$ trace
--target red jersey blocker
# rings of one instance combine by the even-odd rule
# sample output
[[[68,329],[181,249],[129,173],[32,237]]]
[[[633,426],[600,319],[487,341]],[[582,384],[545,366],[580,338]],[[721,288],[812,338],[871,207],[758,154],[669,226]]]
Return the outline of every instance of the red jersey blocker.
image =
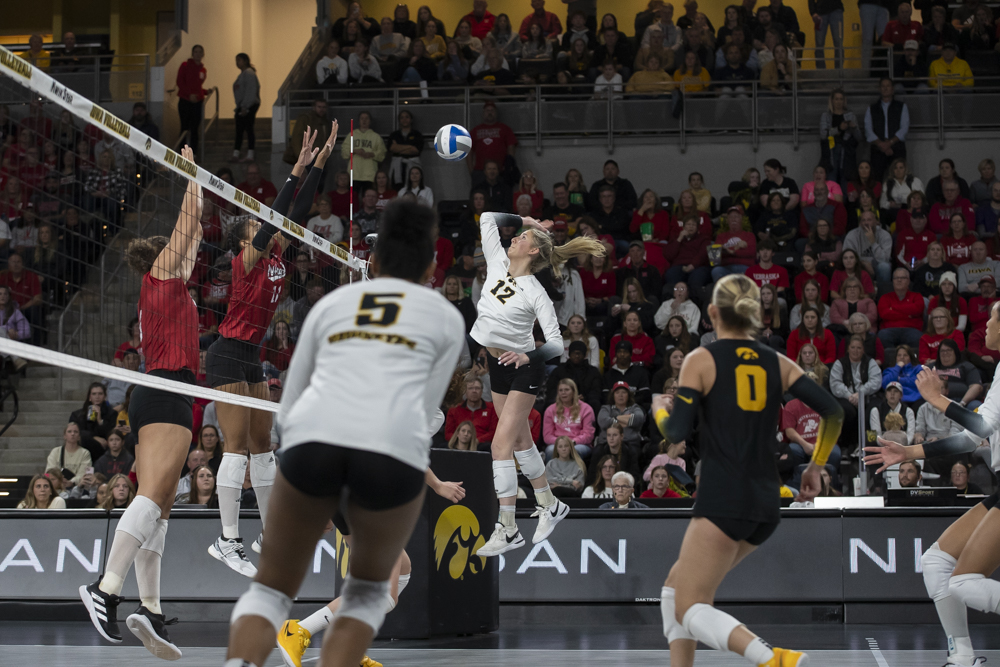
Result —
[[[286,269],[279,244],[275,242],[268,257],[257,262],[248,274],[245,270],[242,253],[232,259],[232,292],[229,310],[219,330],[221,336],[259,345],[272,321],[277,305],[281,299],[284,287]]]

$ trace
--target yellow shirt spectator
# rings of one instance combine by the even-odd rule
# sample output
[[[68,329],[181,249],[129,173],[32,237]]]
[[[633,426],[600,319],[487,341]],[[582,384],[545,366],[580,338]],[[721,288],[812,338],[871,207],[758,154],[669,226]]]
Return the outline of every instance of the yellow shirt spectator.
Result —
[[[445,57],[446,53],[446,41],[439,35],[422,37],[421,41],[425,44],[427,57],[431,58],[436,63]]]
[[[939,78],[942,88],[959,87],[971,88],[974,84],[973,74],[969,65],[966,61],[954,56],[953,51],[951,63],[945,61],[944,56],[932,62],[929,67],[929,86],[933,89],[937,87]],[[949,50],[945,50],[946,55]]]
[[[667,94],[672,90],[673,86],[672,79],[666,72],[661,70],[653,71],[644,71],[635,72],[630,79],[626,87],[626,93],[651,94]]]
[[[50,58],[51,54],[46,50],[40,49],[37,51],[30,50],[22,52],[19,55],[34,66],[43,69],[47,69],[50,64]]]
[[[708,83],[712,80],[706,68],[702,67],[697,75],[692,72],[686,74],[682,73],[682,69],[676,70],[673,76],[673,80],[680,84],[681,91],[685,93],[690,93],[703,92],[708,90]]]

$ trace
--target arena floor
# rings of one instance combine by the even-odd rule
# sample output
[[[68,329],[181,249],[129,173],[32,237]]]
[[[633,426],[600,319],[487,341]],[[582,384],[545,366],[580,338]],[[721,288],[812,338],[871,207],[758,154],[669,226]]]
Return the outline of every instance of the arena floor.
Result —
[[[521,627],[503,629],[491,635],[414,641],[379,642],[369,655],[390,667],[436,666],[519,667],[534,665],[577,667],[640,665],[669,665],[669,656],[658,628],[584,627],[568,629],[564,626]],[[826,624],[822,625],[751,625],[752,629],[772,643],[809,651],[813,667],[940,667],[945,661],[944,637],[936,625],[849,626]],[[49,667],[110,667],[164,664],[146,652],[128,632],[123,646],[103,645],[88,622],[1,622],[0,629],[0,665],[45,665]],[[170,633],[185,654],[177,664],[195,667],[220,667],[224,660],[227,625],[223,623],[192,623],[173,626]],[[972,626],[971,631],[977,654],[987,657],[990,664],[1000,663],[1000,635],[994,626]],[[746,665],[740,657],[708,650],[698,652],[696,665],[734,667]],[[304,665],[314,665],[320,651],[316,648],[308,650]],[[275,651],[265,667],[278,667],[283,663]]]

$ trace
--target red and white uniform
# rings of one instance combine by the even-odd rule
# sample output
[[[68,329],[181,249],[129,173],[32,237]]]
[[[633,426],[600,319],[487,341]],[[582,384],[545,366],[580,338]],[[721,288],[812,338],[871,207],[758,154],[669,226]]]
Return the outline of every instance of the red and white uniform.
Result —
[[[187,290],[185,282],[178,278],[159,280],[147,273],[143,277],[139,300],[139,316],[140,338],[144,354],[147,373],[156,370],[176,371],[186,369],[196,373],[199,367],[199,327],[197,307]]]
[[[232,289],[229,309],[218,332],[225,338],[241,340],[256,344],[261,342],[270,324],[283,291],[286,269],[282,256],[280,246],[276,240],[269,256],[259,259],[249,273],[245,272],[241,254],[232,260]]]

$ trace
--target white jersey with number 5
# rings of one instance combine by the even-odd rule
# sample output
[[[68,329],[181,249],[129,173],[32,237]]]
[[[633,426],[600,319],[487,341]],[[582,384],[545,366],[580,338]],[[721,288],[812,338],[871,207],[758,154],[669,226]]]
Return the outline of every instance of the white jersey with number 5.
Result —
[[[512,278],[508,271],[510,262],[500,242],[495,213],[483,213],[480,218],[482,245],[487,265],[487,275],[480,300],[477,305],[478,317],[471,332],[471,337],[483,346],[522,353],[526,353],[536,349],[532,329],[537,318],[546,340],[544,348],[548,359],[562,354],[563,344],[561,333],[553,304],[539,281],[532,275]]]
[[[381,278],[339,288],[319,301],[308,314],[293,353],[277,418],[284,448],[312,441],[386,454],[422,471],[428,467],[431,428],[455,369],[464,340],[464,322],[458,310],[436,291],[397,278]]]

